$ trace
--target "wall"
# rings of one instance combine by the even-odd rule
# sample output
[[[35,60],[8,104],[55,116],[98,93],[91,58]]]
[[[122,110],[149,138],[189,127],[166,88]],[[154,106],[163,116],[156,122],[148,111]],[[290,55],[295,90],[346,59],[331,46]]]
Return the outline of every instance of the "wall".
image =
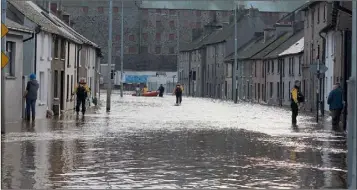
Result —
[[[331,13],[332,9],[331,5],[325,2],[320,2],[309,8],[305,11],[304,38],[305,43],[304,48],[304,62],[305,66],[303,66],[303,78],[305,79],[307,88],[305,91],[306,97],[305,110],[312,110],[316,109],[316,91],[318,82],[315,75],[311,74],[309,70],[309,65],[316,62],[317,59],[322,60],[322,52],[324,48],[322,39],[319,35],[320,31],[331,22],[332,17]],[[319,55],[319,58],[316,56]],[[319,20],[317,19],[319,16]]]
[[[21,88],[23,85],[22,79],[23,73],[23,43],[22,41],[23,37],[17,35],[11,31],[6,35],[6,41],[10,41],[15,43],[15,54],[12,58],[14,59],[14,75],[5,77],[4,87],[1,88],[5,90],[5,95],[4,99],[5,105],[2,106],[5,108],[5,119],[4,117],[6,123],[13,122],[21,121],[22,117],[23,107],[23,89]]]
[[[76,73],[76,69],[77,69],[75,64],[76,62],[75,57],[76,59],[76,46],[77,44],[72,43],[74,42],[67,42],[66,47],[66,61],[65,59],[66,64],[65,75],[65,97],[66,103],[65,110],[70,110],[74,108],[75,104],[74,105],[75,102],[74,101],[70,101],[74,88],[76,84],[75,77]]]
[[[52,100],[50,92],[50,87],[54,85],[51,82],[52,75],[51,74],[51,69],[52,51],[51,53],[52,47],[51,49],[52,43],[52,34],[43,31],[38,34],[37,35],[37,71],[36,73],[38,82],[40,83],[40,87],[38,93],[38,99],[36,107],[36,117],[39,118],[45,118],[46,116],[46,110],[49,109],[53,109],[51,108],[52,102]]]

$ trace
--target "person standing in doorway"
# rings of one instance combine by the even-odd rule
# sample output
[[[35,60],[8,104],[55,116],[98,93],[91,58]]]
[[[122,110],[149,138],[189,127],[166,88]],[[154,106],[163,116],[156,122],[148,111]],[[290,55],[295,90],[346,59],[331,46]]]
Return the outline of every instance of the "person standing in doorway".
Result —
[[[329,94],[327,102],[329,105],[329,109],[331,113],[332,117],[332,126],[334,127],[338,127],[340,122],[340,117],[344,106],[343,103],[343,93],[339,83],[336,83],[333,88],[333,89]]]
[[[81,104],[82,106],[82,114],[84,115],[86,111],[86,100],[90,91],[90,90],[86,83],[84,78],[81,78],[77,87],[76,86],[72,95],[71,99],[72,101],[72,97],[76,94],[77,98],[76,107],[76,112],[78,116],[79,114]]]
[[[158,89],[159,93],[159,97],[163,97],[164,91],[165,89],[161,83],[160,86]]]
[[[27,84],[26,89],[24,96],[24,97],[26,100],[26,120],[29,121],[30,119],[31,111],[32,113],[32,120],[35,121],[36,112],[35,111],[37,96],[39,85],[38,81],[36,80],[36,76],[35,74],[31,74],[29,77],[30,79]]]
[[[295,125],[297,124],[297,118],[299,110],[299,104],[305,101],[304,99],[305,99],[301,92],[300,91],[300,81],[296,80],[293,89],[291,91],[291,101],[292,119],[292,124]]]

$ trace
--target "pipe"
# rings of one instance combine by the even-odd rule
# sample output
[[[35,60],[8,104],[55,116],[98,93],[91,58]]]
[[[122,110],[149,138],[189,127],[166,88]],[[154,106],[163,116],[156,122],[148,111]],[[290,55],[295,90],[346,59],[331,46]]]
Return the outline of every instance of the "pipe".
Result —
[[[36,33],[32,33],[32,36],[28,38],[23,40],[23,42],[29,41],[30,40],[34,38],[35,34]]]
[[[77,50],[77,83],[79,83],[79,77],[80,79],[79,74],[79,59],[80,57],[79,52],[81,51],[82,47],[82,45],[79,45],[79,48]]]
[[[38,72],[37,71],[37,33],[38,35],[41,31],[41,26],[37,26],[35,30],[36,32],[34,36],[35,40],[35,45],[34,50],[35,48],[34,52],[35,50],[34,58],[34,62],[35,60],[34,65],[34,73]]]

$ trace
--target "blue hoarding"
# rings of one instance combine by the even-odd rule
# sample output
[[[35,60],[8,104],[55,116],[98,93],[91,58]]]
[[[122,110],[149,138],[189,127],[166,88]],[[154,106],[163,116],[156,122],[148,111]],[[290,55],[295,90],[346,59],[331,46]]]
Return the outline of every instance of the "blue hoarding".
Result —
[[[126,75],[125,78],[125,83],[147,83],[147,80],[149,76],[147,75]]]

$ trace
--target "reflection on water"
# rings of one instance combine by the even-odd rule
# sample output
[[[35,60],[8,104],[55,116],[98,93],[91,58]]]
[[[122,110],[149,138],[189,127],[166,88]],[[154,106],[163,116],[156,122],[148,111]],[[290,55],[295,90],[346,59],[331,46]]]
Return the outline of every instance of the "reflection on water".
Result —
[[[237,109],[228,103],[211,102],[206,100],[184,99],[185,103],[189,109],[188,113],[180,113],[184,106],[164,108],[164,104],[171,105],[173,99],[169,97],[162,99],[137,99],[126,97],[125,102],[113,98],[116,102],[114,106],[120,106],[127,111],[107,114],[100,110],[83,118],[67,118],[63,120],[39,121],[33,126],[23,125],[17,130],[2,137],[2,188],[100,188],[265,188],[346,188],[346,147],[343,136],[323,126],[301,125],[296,130],[285,124],[287,130],[280,130],[281,135],[277,136],[278,132],[261,133],[257,130],[248,130],[251,124],[259,121],[241,121],[239,117],[234,119],[243,126],[236,127],[231,125],[233,120],[228,122],[215,115],[215,110],[219,112]],[[259,119],[269,121],[266,125],[281,127],[284,123],[278,119],[274,121],[266,118],[271,116],[255,116]],[[177,116],[196,113],[196,118],[189,116],[177,121]],[[133,115],[131,104],[137,105],[136,110],[144,110]],[[150,111],[144,109],[155,104],[160,107]],[[265,112],[264,108],[256,106],[255,113]],[[153,122],[155,117],[161,119],[155,126],[149,127]],[[273,110],[282,114],[288,114],[281,110]],[[206,113],[201,113],[202,107],[206,108]],[[304,121],[308,123],[310,118],[306,117]],[[169,113],[175,108],[175,114]],[[194,107],[194,103],[202,105]],[[263,131],[269,131],[266,127]]]

